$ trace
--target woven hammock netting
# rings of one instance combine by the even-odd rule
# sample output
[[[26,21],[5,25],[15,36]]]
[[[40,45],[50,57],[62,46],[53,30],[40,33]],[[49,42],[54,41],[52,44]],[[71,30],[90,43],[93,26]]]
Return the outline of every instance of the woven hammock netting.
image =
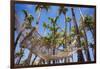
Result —
[[[83,49],[81,46],[80,48],[76,47],[77,42],[75,37],[71,42],[72,43],[68,45],[67,48],[66,48],[63,50],[57,48],[60,46],[56,45],[55,46],[55,55],[51,54],[53,53],[53,48],[54,48],[53,44],[49,43],[50,44],[45,44],[43,41],[43,37],[40,35],[39,34],[37,31],[31,30],[29,34],[27,36],[22,34],[22,36],[26,36],[25,38],[24,37],[22,38],[24,39],[20,40],[22,45],[23,43],[25,45],[25,49],[26,48],[34,54],[43,59],[47,61],[50,60],[60,59],[66,57],[68,57],[75,53],[79,50]]]

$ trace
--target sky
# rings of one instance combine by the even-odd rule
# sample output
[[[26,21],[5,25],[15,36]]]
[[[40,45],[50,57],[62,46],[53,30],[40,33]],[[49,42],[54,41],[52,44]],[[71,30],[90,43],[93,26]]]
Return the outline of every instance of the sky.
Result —
[[[38,14],[39,13],[35,12],[35,5],[33,4],[15,4],[15,12],[17,15],[19,23],[22,24],[24,21],[24,12],[23,14],[22,10],[27,10],[29,14],[30,14],[34,17],[34,21],[32,22],[32,26],[33,26],[37,25],[35,24],[38,16]],[[49,17],[55,18],[57,15],[57,11],[58,13],[57,9],[58,11],[59,6],[51,6],[50,10],[48,12],[44,10],[41,11],[41,15],[39,23],[39,28],[38,32],[42,35],[46,35],[46,34],[51,31],[47,30],[46,30],[45,34],[43,32],[44,30],[42,26],[43,22],[45,22],[49,24],[52,23],[48,20],[48,16]],[[82,13],[86,15],[86,14],[89,15],[93,16],[94,12],[94,8],[80,7],[79,8],[81,9]],[[64,16],[63,13],[57,21],[57,24],[62,28],[66,27],[65,26],[64,21]],[[79,11],[80,10],[76,7],[74,7],[74,10],[77,21],[78,26],[79,24],[80,16]],[[88,37],[88,42],[90,42],[88,43],[93,42],[93,38],[91,34],[91,32],[88,32],[86,33]],[[72,15],[70,7],[65,6],[69,9],[68,10],[66,13],[66,16],[68,16],[72,18]],[[23,52],[26,53],[23,58],[22,60],[26,59],[29,52],[30,51],[26,50]],[[73,57],[74,57],[74,61],[77,61],[77,57],[76,59],[77,54],[74,54]],[[16,52],[19,51],[19,43],[17,46]],[[15,40],[18,34],[18,32],[15,32]],[[71,21],[72,27],[73,25],[73,21]],[[92,54],[92,53],[91,49],[89,49],[91,53]],[[69,31],[69,26],[67,28]],[[90,56],[92,57],[94,56]]]

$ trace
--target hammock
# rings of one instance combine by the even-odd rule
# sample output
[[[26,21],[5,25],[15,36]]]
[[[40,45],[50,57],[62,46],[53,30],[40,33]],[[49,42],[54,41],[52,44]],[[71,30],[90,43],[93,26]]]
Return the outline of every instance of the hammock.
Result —
[[[63,58],[71,56],[73,54],[79,50],[83,49],[81,48],[77,48],[73,50],[71,49],[75,47],[76,39],[77,38],[73,39],[73,40],[66,50],[67,51],[63,51],[57,50],[55,55],[51,55],[53,54],[51,52],[48,52],[47,54],[46,49],[47,51],[46,46],[41,46],[44,44],[41,42],[41,38],[42,38],[39,34],[38,32],[34,31],[32,32],[30,32],[32,33],[28,35],[27,38],[28,39],[24,38],[25,40],[22,41],[22,43],[26,43],[24,44],[29,45],[27,43],[30,39],[31,38],[35,37],[34,38],[33,40],[35,41],[32,43],[31,43],[33,47],[30,47],[26,46],[27,50],[28,49],[34,54],[43,59],[47,61],[50,60],[60,59]],[[45,49],[43,50],[43,47]],[[45,51],[46,52],[42,52],[44,51]],[[41,50],[40,51],[40,49],[41,49]],[[51,53],[51,54],[50,55],[50,53]]]
[[[58,54],[52,55],[45,54],[39,51],[32,51],[32,53],[45,60],[46,61],[50,60],[54,60],[59,59],[66,58],[77,52],[77,51],[82,49],[83,48],[78,48],[74,50],[69,52],[67,51],[65,51],[61,52],[63,51],[56,53]],[[30,49],[29,48],[29,50],[30,50]]]
[[[44,50],[45,52],[43,52],[43,47],[45,47],[45,46],[41,46],[39,47],[39,44],[38,43],[34,43],[34,45],[36,45],[36,47],[33,47],[33,48],[28,48],[29,50],[32,50],[33,55],[34,54],[37,55],[39,57],[47,61],[49,60],[56,60],[56,59],[66,58],[70,56],[78,51],[77,51],[82,49],[82,47],[79,48],[76,48],[76,49],[72,50],[70,48],[74,47],[73,48],[75,47],[74,45],[75,45],[76,42],[76,40],[75,40],[70,44],[70,46],[68,46],[69,48],[66,49],[66,51],[60,51],[60,50],[57,50],[55,55],[50,54],[50,52],[49,53],[45,53],[46,52],[46,49]],[[40,50],[41,47],[42,51]],[[37,45],[36,44],[37,44]]]

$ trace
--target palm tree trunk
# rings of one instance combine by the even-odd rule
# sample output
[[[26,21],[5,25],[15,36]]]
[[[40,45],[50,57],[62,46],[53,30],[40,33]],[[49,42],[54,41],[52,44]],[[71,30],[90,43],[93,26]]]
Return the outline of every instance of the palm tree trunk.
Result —
[[[55,47],[53,47],[53,55],[55,55]],[[55,64],[55,60],[53,60],[53,64]]]
[[[66,18],[66,14],[64,14],[65,16],[64,20],[65,26],[65,37],[64,35],[65,41],[64,48],[68,47],[67,46],[66,39],[67,41],[67,27]],[[66,63],[67,59],[68,58],[64,58],[65,61],[63,62]]]
[[[85,49],[86,52],[87,62],[91,61],[90,55],[89,51],[87,38],[85,30],[84,31],[84,35],[85,41],[85,45],[86,51]]]
[[[32,62],[32,66],[33,65],[37,57],[37,55],[35,55],[35,57]]]
[[[22,34],[22,30],[21,33],[20,31],[16,39],[14,46],[14,52],[15,50],[19,39]]]
[[[56,35],[55,25],[57,24],[53,23],[53,27],[54,29],[52,33],[53,35],[53,55],[55,55],[55,45],[56,47],[55,40],[55,33]],[[55,60],[53,60],[53,64],[55,64]]]
[[[39,12],[36,24],[36,28],[38,32],[38,30],[39,20],[40,20],[41,14],[41,10],[43,9],[39,8]]]
[[[96,31],[95,28],[96,30],[96,26],[92,32],[90,25],[89,27],[90,31],[92,34],[94,42],[94,47],[93,45],[94,53],[94,60],[96,60],[96,36],[95,33],[96,35]]]
[[[71,22],[69,22],[69,34],[70,40],[69,44],[71,44],[71,35],[70,37],[71,33]],[[73,62],[73,53],[71,57],[71,58]],[[72,50],[74,49],[72,48],[71,48]]]
[[[77,37],[77,44],[78,42],[77,47],[80,48],[81,47],[81,43],[79,33],[77,22],[75,16],[74,10],[75,9],[71,8],[72,16],[75,29]],[[83,50],[79,50],[77,51],[78,55],[78,62],[80,63],[85,61],[84,58],[82,51]]]

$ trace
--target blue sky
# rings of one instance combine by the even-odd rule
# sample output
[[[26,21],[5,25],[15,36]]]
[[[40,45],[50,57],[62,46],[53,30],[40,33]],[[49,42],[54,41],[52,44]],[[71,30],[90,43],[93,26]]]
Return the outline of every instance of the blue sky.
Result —
[[[22,10],[27,10],[29,14],[30,13],[32,16],[33,14],[34,20],[32,23],[32,26],[35,26],[36,20],[38,16],[38,12],[37,14],[34,9],[35,9],[35,5],[27,4],[16,4],[15,7],[15,12],[17,15],[20,23],[23,23],[24,21],[24,12],[23,14]],[[43,22],[45,22],[49,24],[50,24],[50,21],[48,21],[48,17],[53,17],[54,19],[57,15],[57,11],[59,7],[60,6],[51,6],[50,10],[47,12],[44,10],[41,11],[41,15],[39,23],[39,28],[38,32],[42,35],[44,34],[43,31],[43,27],[42,26]],[[94,13],[94,8],[90,8],[80,7],[82,11],[83,14],[87,14],[92,16]],[[61,15],[57,22],[58,25],[62,28],[64,28],[65,24],[64,23],[64,15]],[[78,25],[79,25],[80,16],[78,8],[76,7],[77,8],[73,8],[75,9],[75,13]],[[94,42],[92,40],[93,38],[91,34],[91,32],[87,32],[88,40],[90,42]],[[69,6],[68,8],[67,6],[68,10],[66,13],[66,16],[68,16],[72,18],[71,10]],[[26,49],[25,54],[26,52],[27,54],[26,53],[24,57],[23,58],[23,59],[27,58],[27,57],[28,52]],[[16,31],[15,34],[15,40],[16,38],[18,33]],[[16,51],[20,50],[19,49],[19,47],[17,47]],[[73,26],[73,22],[71,21],[72,26]],[[46,32],[49,32],[49,30],[46,30]],[[69,25],[68,28],[66,29],[69,29]],[[77,59],[78,58],[74,59],[77,60]]]

